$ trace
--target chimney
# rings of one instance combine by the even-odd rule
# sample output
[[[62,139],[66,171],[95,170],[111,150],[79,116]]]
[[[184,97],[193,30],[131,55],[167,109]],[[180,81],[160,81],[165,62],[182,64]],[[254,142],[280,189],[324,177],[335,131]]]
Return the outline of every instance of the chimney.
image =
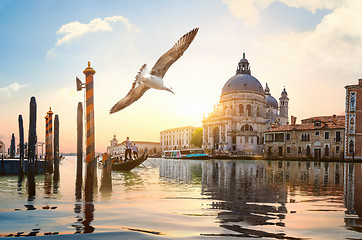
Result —
[[[297,117],[291,116],[291,125],[294,126],[296,125],[296,121]]]
[[[359,85],[362,85],[362,79],[359,79]]]
[[[337,124],[336,123],[336,114],[334,114],[333,117],[333,125]]]

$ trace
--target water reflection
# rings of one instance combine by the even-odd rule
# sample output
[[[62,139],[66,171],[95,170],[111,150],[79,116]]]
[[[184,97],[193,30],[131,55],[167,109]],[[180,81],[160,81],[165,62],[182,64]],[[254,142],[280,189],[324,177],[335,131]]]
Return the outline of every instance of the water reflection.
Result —
[[[91,222],[93,221],[94,217],[94,210],[95,210],[94,206],[93,201],[89,201],[91,202],[85,202],[84,205],[84,219],[82,222],[83,226],[84,224],[83,231],[84,229],[83,233],[90,233],[94,232],[95,227],[91,226]]]
[[[320,205],[312,205],[315,209],[305,210],[319,212],[338,211],[344,202],[346,208],[345,223],[348,229],[362,232],[361,218],[362,208],[361,198],[362,194],[362,173],[360,164],[332,162],[299,162],[277,161],[191,161],[165,160],[160,163],[160,176],[164,179],[170,181],[196,182],[201,179],[202,189],[202,196],[215,200],[209,205],[209,209],[219,209],[216,219],[223,228],[236,232],[234,236],[253,237],[278,237],[262,231],[252,231],[247,226],[256,226],[273,225],[276,230],[282,232],[287,223],[285,220],[287,215],[296,213],[295,209],[288,211],[288,205],[314,201],[321,201]],[[360,176],[356,176],[356,166]],[[234,223],[243,224],[235,227]]]
[[[360,166],[352,163],[346,163],[345,172],[346,176],[344,194],[344,203],[346,207],[345,216],[345,225],[348,229],[353,230],[358,232],[362,232],[362,220],[360,216],[362,216],[362,203],[361,199],[362,195],[362,170]]]
[[[145,189],[143,176],[137,172],[120,172],[114,171],[114,176],[113,174],[114,179],[114,183],[113,186],[115,186],[119,184],[122,184],[128,192],[129,191],[134,191],[141,190]]]

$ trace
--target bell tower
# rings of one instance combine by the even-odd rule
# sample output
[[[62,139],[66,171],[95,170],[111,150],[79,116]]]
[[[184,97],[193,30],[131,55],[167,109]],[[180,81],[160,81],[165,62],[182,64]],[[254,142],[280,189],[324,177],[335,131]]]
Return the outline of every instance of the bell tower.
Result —
[[[279,99],[279,114],[280,122],[281,126],[283,126],[287,124],[288,120],[288,108],[289,100],[288,95],[286,91],[285,86],[281,94],[281,96]]]

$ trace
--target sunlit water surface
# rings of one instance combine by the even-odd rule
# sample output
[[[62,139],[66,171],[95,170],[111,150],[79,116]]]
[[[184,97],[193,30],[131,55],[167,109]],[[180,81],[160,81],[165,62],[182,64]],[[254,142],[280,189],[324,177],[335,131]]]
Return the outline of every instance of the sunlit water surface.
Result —
[[[0,236],[19,236],[30,235],[37,236],[61,234],[137,231],[149,236],[192,239],[197,238],[219,239],[252,238],[277,239],[297,239],[301,238],[320,239],[362,239],[362,164],[341,163],[269,161],[240,161],[218,160],[197,161],[179,160],[151,159],[145,163],[147,168],[137,168],[127,173],[112,171],[112,191],[99,191],[102,181],[102,171],[98,168],[98,189],[94,194],[94,202],[76,201],[75,193],[76,157],[68,157],[61,162],[60,183],[55,185],[51,176],[40,175],[36,177],[36,199],[28,199],[26,178],[19,183],[17,176],[0,176]]]

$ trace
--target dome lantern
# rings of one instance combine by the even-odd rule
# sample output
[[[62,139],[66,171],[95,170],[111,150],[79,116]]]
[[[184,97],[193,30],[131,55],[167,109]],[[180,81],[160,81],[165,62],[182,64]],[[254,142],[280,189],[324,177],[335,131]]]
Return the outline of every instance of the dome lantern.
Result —
[[[243,53],[243,58],[239,61],[237,69],[236,74],[249,74],[250,76],[251,72],[248,61],[245,57],[245,53]]]

